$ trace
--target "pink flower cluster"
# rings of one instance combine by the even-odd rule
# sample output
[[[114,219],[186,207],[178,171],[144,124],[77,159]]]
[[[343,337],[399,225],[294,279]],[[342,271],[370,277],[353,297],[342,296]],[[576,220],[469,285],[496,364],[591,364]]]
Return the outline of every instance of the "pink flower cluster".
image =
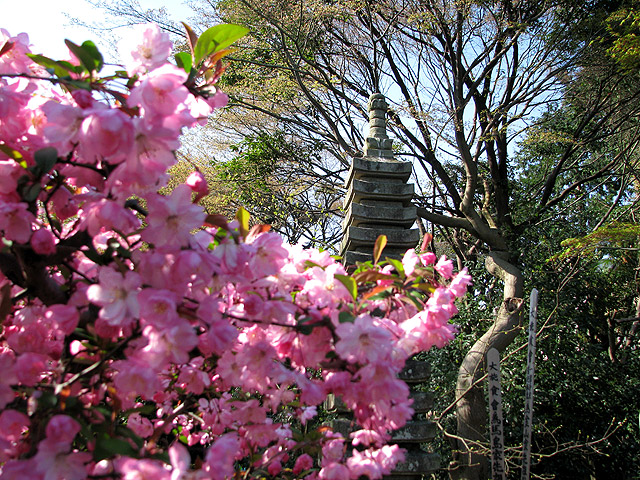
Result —
[[[138,46],[128,49],[127,77],[98,79],[83,56],[54,64],[70,75],[52,74],[30,59],[27,35],[12,36],[0,30],[0,370],[0,479],[79,479],[92,478],[225,479],[241,468],[244,478],[356,479],[363,475],[373,479],[389,473],[403,453],[389,444],[389,431],[403,426],[412,413],[407,386],[396,377],[409,355],[449,342],[456,328],[447,322],[456,312],[453,299],[463,296],[471,279],[464,270],[452,278],[452,262],[424,253],[407,252],[401,266],[365,264],[352,276],[326,252],[288,245],[265,227],[248,228],[243,215],[231,223],[206,214],[197,201],[208,192],[203,176],[195,174],[167,196],[158,193],[174,160],[181,130],[202,122],[213,108],[223,104],[221,91],[212,96],[214,78],[198,84],[186,71],[168,62],[171,43],[155,24],[142,28]],[[315,421],[321,405],[329,394],[340,396],[353,411],[358,430],[346,439]]]

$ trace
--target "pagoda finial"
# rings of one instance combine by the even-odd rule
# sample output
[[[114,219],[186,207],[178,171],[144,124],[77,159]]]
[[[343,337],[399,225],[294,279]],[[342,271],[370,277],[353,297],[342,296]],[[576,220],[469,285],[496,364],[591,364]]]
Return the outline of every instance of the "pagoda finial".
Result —
[[[364,151],[365,157],[372,157],[381,158],[389,161],[393,161],[393,153],[391,147],[392,141],[388,136],[386,130],[386,117],[388,106],[384,95],[379,93],[374,93],[369,98],[368,104],[369,126],[369,133],[365,140]]]

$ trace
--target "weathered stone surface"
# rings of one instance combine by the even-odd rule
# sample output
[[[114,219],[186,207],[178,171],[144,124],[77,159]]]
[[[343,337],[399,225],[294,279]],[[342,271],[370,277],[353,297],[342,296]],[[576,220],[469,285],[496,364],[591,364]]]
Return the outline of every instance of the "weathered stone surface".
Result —
[[[347,251],[342,253],[342,262],[347,265],[354,265],[358,262],[363,262],[372,261],[373,257],[372,253],[365,253],[353,251]]]
[[[428,392],[414,392],[416,391],[410,393],[410,398],[413,399],[412,407],[416,414],[426,413],[431,410],[433,403],[433,395]],[[333,413],[349,413],[350,411],[341,399],[330,393],[327,397],[324,403],[324,406],[327,411]]]
[[[353,202],[359,203],[365,200],[375,200],[401,202],[405,206],[409,206],[414,194],[414,185],[403,183],[391,183],[375,182],[357,179],[354,179],[349,188],[345,200],[345,206]]]
[[[373,225],[388,226],[390,225],[401,226],[408,229],[414,224],[417,217],[417,210],[415,206],[405,207],[389,207],[373,205],[365,205],[357,203],[352,203],[348,208],[346,213],[344,226],[356,226]]]
[[[412,171],[412,163],[396,161],[391,162],[369,157],[354,157],[348,176],[346,184],[349,185],[354,178],[359,179],[363,177],[389,179],[399,179],[403,182],[409,181]]]
[[[429,392],[411,392],[410,396],[413,400],[412,408],[413,408],[416,414],[423,414],[428,412],[432,409],[433,405],[433,395]]]
[[[406,361],[405,366],[398,377],[408,383],[421,383],[427,381],[430,376],[430,367],[428,362],[413,360]]]
[[[349,438],[349,434],[360,429],[352,420],[344,418],[338,418],[328,422],[329,425],[334,432],[339,433],[343,436],[348,439]]]
[[[341,250],[342,252],[351,251],[358,251],[362,248],[364,249],[363,253],[371,255],[375,242],[380,235],[386,235],[387,239],[387,245],[383,252],[382,258],[389,256],[393,257],[403,255],[409,249],[414,247],[419,240],[419,231],[416,229],[409,230],[396,228],[370,228],[350,226],[344,232]]]
[[[374,244],[379,235],[386,235],[387,239],[387,246],[392,247],[405,247],[410,248],[416,244],[419,240],[419,231],[416,229],[408,230],[395,228],[371,228],[350,226],[345,233],[349,238],[353,246]]]
[[[439,469],[441,460],[438,454],[419,451],[411,450],[406,453],[405,461],[398,464],[392,475],[383,477],[387,480],[392,480],[396,478],[400,479],[407,480],[409,475],[426,474],[433,472]]]
[[[434,422],[424,420],[416,421],[415,420],[409,422],[403,427],[392,432],[392,441],[399,443],[424,443],[433,439],[437,433],[437,429]]]
[[[399,444],[410,443],[424,443],[430,441],[435,437],[437,430],[435,423],[430,421],[422,420],[416,420],[408,422],[404,427],[391,432],[392,441]],[[360,427],[351,420],[344,418],[337,418],[329,422],[330,427],[336,432],[341,434],[347,439],[350,433],[360,429]]]

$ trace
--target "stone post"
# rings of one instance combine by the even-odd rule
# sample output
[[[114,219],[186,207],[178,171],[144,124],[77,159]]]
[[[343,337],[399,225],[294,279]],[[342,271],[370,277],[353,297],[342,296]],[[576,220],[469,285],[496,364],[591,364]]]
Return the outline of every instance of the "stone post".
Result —
[[[378,236],[383,234],[387,236],[387,245],[382,256],[400,257],[407,249],[415,247],[419,240],[419,230],[411,228],[416,221],[416,209],[411,203],[414,192],[414,185],[407,183],[412,171],[412,163],[395,160],[392,149],[392,141],[388,136],[386,130],[386,115],[388,107],[385,98],[381,93],[372,94],[368,102],[369,122],[369,132],[364,145],[364,157],[354,157],[347,181],[347,194],[345,200],[346,215],[343,224],[343,239],[341,251],[345,265],[353,265],[357,261],[372,260],[373,247]]]

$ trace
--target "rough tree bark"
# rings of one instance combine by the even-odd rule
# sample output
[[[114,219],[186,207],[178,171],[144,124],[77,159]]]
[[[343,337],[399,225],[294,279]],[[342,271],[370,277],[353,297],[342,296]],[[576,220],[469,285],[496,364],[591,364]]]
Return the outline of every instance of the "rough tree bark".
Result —
[[[489,273],[503,281],[503,301],[492,326],[473,346],[466,355],[459,369],[455,398],[459,399],[456,412],[457,420],[457,441],[458,451],[454,453],[454,460],[450,466],[450,477],[454,479],[477,480],[489,478],[488,457],[487,452],[488,444],[486,436],[487,410],[482,380],[485,374],[485,359],[488,349],[495,348],[502,353],[514,339],[518,332],[522,322],[523,288],[523,277],[521,272],[508,258],[505,252],[491,252],[486,256],[485,267]]]

